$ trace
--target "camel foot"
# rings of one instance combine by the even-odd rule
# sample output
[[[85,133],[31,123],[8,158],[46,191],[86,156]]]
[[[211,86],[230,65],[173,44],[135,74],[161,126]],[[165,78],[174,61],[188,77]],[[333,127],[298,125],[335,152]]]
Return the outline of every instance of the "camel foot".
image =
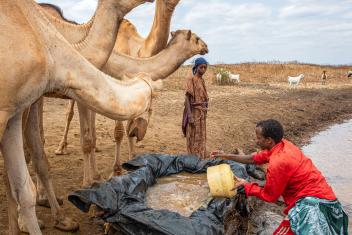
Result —
[[[111,179],[113,177],[122,175],[122,173],[120,172],[116,172],[114,171],[110,174],[109,179]]]
[[[59,149],[55,150],[55,155],[67,155],[68,153],[66,149],[57,148]]]
[[[105,213],[104,211],[97,206],[93,204],[94,205],[91,205],[89,212],[89,218],[98,218],[102,217]]]
[[[29,232],[25,225],[21,223],[19,223],[19,228],[22,233],[30,234],[29,233]],[[41,230],[45,228],[44,222],[42,220],[38,219],[37,222],[38,220],[39,227]]]
[[[102,179],[102,175],[101,177],[100,173],[95,173],[93,177],[93,180],[98,181],[100,181]]]
[[[92,187],[92,185],[97,183],[101,183],[101,180],[90,180],[92,181],[83,182],[81,187],[84,188],[88,188]]]
[[[37,205],[40,206],[48,208],[51,208],[49,201],[46,197],[45,199],[37,199]],[[63,198],[61,197],[56,197],[56,199],[59,205],[62,206],[63,204]]]
[[[67,217],[62,218],[64,219],[58,220],[56,221],[54,227],[62,231],[67,231],[74,232],[78,230],[79,228],[79,224],[75,221],[74,220]]]

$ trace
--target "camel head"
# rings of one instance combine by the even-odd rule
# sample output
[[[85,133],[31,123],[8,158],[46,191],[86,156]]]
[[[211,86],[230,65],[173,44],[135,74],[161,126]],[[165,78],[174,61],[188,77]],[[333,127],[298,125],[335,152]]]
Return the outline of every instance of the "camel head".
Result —
[[[208,48],[205,42],[198,36],[194,33],[191,32],[191,30],[176,30],[178,31],[171,32],[171,37],[172,37],[169,43],[170,44],[174,43],[182,45],[182,50],[185,51],[189,51],[190,53],[190,57],[195,55],[198,54],[203,55],[208,53]]]

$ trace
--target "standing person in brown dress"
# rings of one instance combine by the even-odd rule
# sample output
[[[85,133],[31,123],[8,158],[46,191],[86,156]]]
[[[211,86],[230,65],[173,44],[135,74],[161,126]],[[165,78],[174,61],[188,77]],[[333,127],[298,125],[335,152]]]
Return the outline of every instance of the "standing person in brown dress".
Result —
[[[187,153],[195,155],[202,159],[206,159],[206,119],[208,107],[208,96],[203,77],[207,69],[208,62],[204,58],[200,57],[195,60],[195,63],[192,69],[193,75],[192,77],[187,78],[185,88],[186,92],[185,97],[185,106],[183,116],[182,127],[183,133],[186,137],[187,149]]]

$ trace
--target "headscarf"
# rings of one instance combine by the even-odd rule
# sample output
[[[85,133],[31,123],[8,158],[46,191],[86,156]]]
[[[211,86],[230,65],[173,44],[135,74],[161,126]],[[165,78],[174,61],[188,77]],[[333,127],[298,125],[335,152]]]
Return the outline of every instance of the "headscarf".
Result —
[[[200,57],[196,59],[194,65],[192,69],[193,74],[195,75],[197,72],[198,66],[204,64],[208,65],[208,62],[202,57]]]

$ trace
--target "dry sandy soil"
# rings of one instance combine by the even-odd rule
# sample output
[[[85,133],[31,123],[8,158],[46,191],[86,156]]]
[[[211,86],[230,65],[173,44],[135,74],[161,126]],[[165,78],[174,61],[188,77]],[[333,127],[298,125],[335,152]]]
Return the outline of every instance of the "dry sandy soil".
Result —
[[[282,122],[286,131],[286,137],[301,146],[309,141],[310,137],[315,133],[322,130],[331,124],[352,118],[352,80],[348,80],[344,75],[347,69],[343,68],[293,64],[280,65],[274,64],[241,64],[243,65],[222,66],[236,73],[241,73],[241,83],[233,86],[220,86],[214,84],[215,73],[219,66],[209,68],[206,78],[210,100],[207,125],[208,140],[207,145],[209,150],[222,149],[228,152],[237,146],[248,151],[255,150],[254,135],[255,124],[259,119],[274,118]],[[70,154],[63,156],[55,156],[54,152],[60,140],[64,128],[66,107],[67,101],[56,99],[46,99],[44,116],[45,124],[45,147],[51,166],[51,172],[57,195],[65,197],[68,193],[80,188],[82,181],[82,167],[83,163],[80,142],[78,115],[74,117],[68,137],[69,143],[68,150]],[[164,83],[164,87],[154,102],[154,114],[145,139],[137,145],[137,153],[150,152],[173,153],[185,153],[185,140],[182,135],[180,126],[184,97],[182,86],[185,77],[190,75],[190,67],[183,67],[176,72]],[[96,122],[97,130],[97,145],[101,151],[96,154],[99,169],[105,179],[109,176],[114,156],[113,127],[114,121],[99,115]],[[75,234],[102,234],[102,228],[95,223],[66,200],[63,207],[68,215],[80,222],[80,230]],[[7,234],[7,205],[3,182],[0,179],[0,234]],[[69,234],[52,229],[53,221],[50,213],[50,209],[37,207],[37,216],[46,222],[47,228],[43,230],[43,234]],[[289,88],[287,82],[287,75],[296,75],[305,71],[306,77],[297,88]],[[324,86],[320,84],[319,78],[323,69],[327,69],[329,77],[328,85]],[[125,139],[122,151],[123,161],[127,161],[127,144]],[[0,157],[0,169],[3,169],[3,161]],[[4,171],[0,170],[0,178]]]

